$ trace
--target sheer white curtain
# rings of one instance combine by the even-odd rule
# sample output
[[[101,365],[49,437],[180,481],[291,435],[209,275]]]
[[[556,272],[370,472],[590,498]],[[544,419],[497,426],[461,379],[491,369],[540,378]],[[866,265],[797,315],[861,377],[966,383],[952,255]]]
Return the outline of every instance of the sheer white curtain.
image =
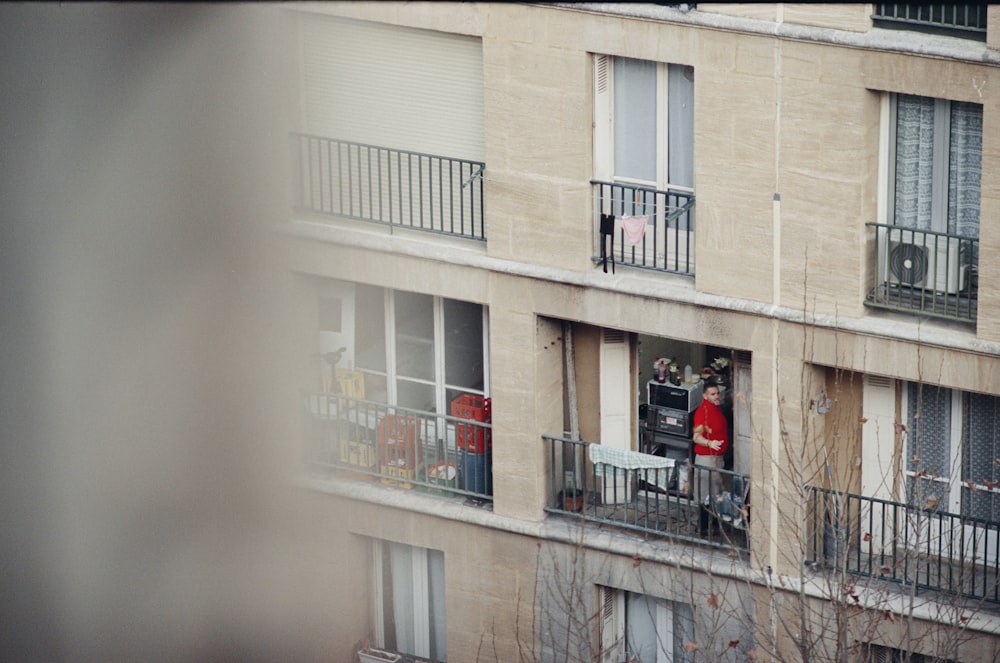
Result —
[[[932,204],[934,149],[934,100],[930,98],[898,95],[896,110],[896,145],[894,225],[923,230],[932,230]]]
[[[959,102],[938,103],[932,98],[897,94],[896,109],[895,195],[893,213],[895,225],[922,230],[931,230],[978,239],[982,138],[982,105]],[[948,218],[935,218],[935,209],[941,210]],[[944,201],[935,200],[936,196],[946,197]],[[950,122],[943,121],[950,114]]]
[[[982,128],[982,105],[954,101],[951,105],[951,127],[949,161],[949,203],[948,207],[949,233],[978,239],[979,233],[981,178]]]

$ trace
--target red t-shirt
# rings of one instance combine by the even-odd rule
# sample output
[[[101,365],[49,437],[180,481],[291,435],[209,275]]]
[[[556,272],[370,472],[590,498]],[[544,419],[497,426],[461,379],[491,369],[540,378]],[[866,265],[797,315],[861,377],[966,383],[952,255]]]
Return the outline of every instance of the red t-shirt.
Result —
[[[700,426],[706,426],[701,435],[710,440],[722,440],[723,444],[718,450],[714,450],[709,447],[695,444],[694,451],[696,455],[724,455],[728,447],[728,423],[721,409],[705,399],[693,413],[693,431]]]

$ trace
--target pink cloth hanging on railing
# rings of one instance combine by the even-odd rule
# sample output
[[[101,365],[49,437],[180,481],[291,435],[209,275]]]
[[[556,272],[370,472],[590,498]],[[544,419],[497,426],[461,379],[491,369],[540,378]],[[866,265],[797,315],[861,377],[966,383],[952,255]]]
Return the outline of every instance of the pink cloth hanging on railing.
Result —
[[[622,227],[624,231],[625,235],[631,246],[635,246],[641,242],[645,233],[649,218],[648,216],[621,216]]]

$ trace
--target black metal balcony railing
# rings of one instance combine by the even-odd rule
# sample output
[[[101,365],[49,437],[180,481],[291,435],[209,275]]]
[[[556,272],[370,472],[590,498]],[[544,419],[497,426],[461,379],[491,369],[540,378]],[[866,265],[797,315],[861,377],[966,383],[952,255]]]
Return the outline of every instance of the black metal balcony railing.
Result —
[[[749,499],[749,477],[730,472],[680,462],[672,469],[623,469],[589,461],[589,442],[545,435],[542,439],[546,446],[550,473],[547,511],[599,524],[614,526],[652,536],[705,545],[743,553],[748,551]],[[711,494],[710,485],[718,489],[709,500],[710,507],[702,509],[694,496]]]
[[[868,222],[867,226],[875,230],[872,257],[874,284],[865,302],[870,306],[960,321],[976,321],[977,313],[978,270],[977,268],[979,239]]]
[[[332,393],[308,394],[305,400],[308,423],[312,429],[305,459],[307,466],[325,470],[335,470],[350,477],[441,494],[462,495],[484,500],[492,500],[492,481],[491,424],[439,414],[409,409]]]
[[[609,257],[617,264],[688,275],[694,275],[694,208],[695,198],[693,193],[673,190],[660,190],[639,185],[591,180],[594,190],[595,230],[599,242],[603,239],[599,233],[601,214],[610,214],[616,218],[613,252]],[[620,219],[624,217],[647,217],[647,224],[638,241],[631,241]]]
[[[331,138],[294,133],[297,145],[298,173],[298,205],[302,210],[370,222],[480,240],[485,240],[483,181],[485,163],[350,142]]]
[[[813,487],[806,487],[808,522],[805,557],[807,562],[853,574],[1000,604],[1000,547],[1000,523],[978,519],[912,505]]]
[[[943,31],[964,36],[985,39],[987,27],[987,4],[918,4],[875,3],[873,19],[877,25],[885,27],[912,27]]]

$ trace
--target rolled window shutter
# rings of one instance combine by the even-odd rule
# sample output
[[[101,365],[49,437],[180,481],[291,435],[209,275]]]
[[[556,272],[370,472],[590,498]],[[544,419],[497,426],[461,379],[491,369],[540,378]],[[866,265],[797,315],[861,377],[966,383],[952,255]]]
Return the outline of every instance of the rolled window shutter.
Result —
[[[458,158],[483,160],[485,155],[482,56],[482,44],[480,38],[367,22],[321,16],[304,16],[300,19],[302,131],[349,141]]]

